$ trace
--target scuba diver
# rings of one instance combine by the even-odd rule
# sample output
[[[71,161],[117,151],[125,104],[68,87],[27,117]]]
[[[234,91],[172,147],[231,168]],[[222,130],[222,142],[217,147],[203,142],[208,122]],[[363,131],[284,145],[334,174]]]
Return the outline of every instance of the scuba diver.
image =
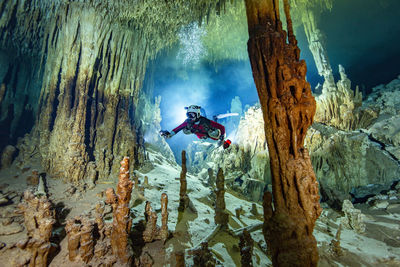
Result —
[[[223,145],[223,149],[227,149],[231,143],[230,139],[224,140],[225,136],[225,127],[222,125],[205,117],[201,116],[201,107],[196,105],[192,105],[184,108],[187,110],[186,114],[187,118],[182,124],[175,128],[171,132],[164,130],[159,131],[163,137],[167,139],[171,138],[173,136],[182,130],[186,134],[190,134],[194,133],[200,139],[205,139],[209,138],[213,140],[218,140],[218,144],[219,146]]]

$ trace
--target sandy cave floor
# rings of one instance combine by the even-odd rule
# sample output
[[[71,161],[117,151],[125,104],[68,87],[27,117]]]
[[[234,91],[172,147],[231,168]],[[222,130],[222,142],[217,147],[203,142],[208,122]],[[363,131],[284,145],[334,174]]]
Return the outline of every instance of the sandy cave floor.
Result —
[[[169,199],[168,208],[169,214],[168,227],[172,234],[164,245],[158,241],[146,245],[142,250],[151,252],[156,266],[174,266],[175,262],[174,252],[185,251],[186,266],[193,266],[192,249],[197,247],[215,230],[213,202],[211,198],[211,189],[197,177],[191,174],[187,175],[189,196],[193,207],[184,212],[178,212],[179,196],[179,180],[180,166],[170,164],[157,152],[149,150],[150,164],[136,172],[143,184],[144,176],[148,176],[149,184],[144,191],[144,199],[135,190],[133,194],[132,213],[134,227],[144,220],[144,200],[150,201],[154,210],[158,213],[158,225],[161,225],[160,199],[163,192],[167,193]],[[400,266],[400,206],[394,206],[389,210],[372,210],[366,205],[355,205],[365,214],[366,230],[365,234],[358,234],[352,230],[343,228],[340,241],[343,255],[339,256],[331,251],[330,242],[334,238],[340,223],[341,214],[326,207],[317,222],[314,234],[317,240],[320,256],[320,266]],[[22,215],[17,213],[23,191],[28,188],[27,179],[33,169],[42,170],[38,163],[28,163],[22,170],[13,165],[9,168],[0,171],[0,190],[10,201],[0,206],[0,267],[18,266],[27,261],[27,254],[22,252],[15,244],[26,237]],[[250,212],[252,203],[240,198],[237,194],[230,194],[229,189],[225,195],[226,207],[230,215],[229,225],[232,232],[217,232],[209,241],[209,248],[220,263],[219,266],[240,266],[239,238],[234,231],[245,227],[256,226],[251,235],[254,240],[253,261],[254,266],[272,266],[266,252],[266,245],[261,231],[262,215],[262,206],[257,204],[258,216]],[[103,192],[109,187],[116,188],[118,173],[112,181],[99,181],[94,189],[78,191],[58,178],[46,177],[49,197],[55,205],[58,221],[54,228],[54,241],[62,248],[50,261],[50,266],[82,266],[68,261],[67,243],[63,229],[66,219],[88,212],[94,208],[97,202],[106,200]],[[235,215],[235,210],[241,206],[243,211],[239,219]],[[113,218],[110,212],[105,220]]]

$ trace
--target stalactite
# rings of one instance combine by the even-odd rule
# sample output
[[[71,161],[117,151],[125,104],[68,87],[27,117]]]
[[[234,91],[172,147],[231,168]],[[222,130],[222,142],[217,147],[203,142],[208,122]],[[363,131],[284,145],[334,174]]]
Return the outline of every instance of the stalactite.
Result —
[[[312,53],[319,75],[323,76],[325,81],[323,87],[323,91],[328,91],[335,87],[335,84],[332,69],[329,60],[326,47],[325,38],[324,34],[318,27],[318,23],[319,23],[315,9],[311,7],[305,3],[302,9],[301,7],[302,12],[301,19],[303,23],[306,36],[309,46],[309,48]]]
[[[106,193],[107,195],[107,203],[112,204],[113,210],[113,217],[111,237],[111,245],[113,253],[119,260],[121,264],[128,265],[131,263],[133,254],[131,245],[129,243],[129,235],[131,230],[132,222],[130,216],[130,212],[129,205],[133,184],[129,177],[129,158],[125,156],[121,163],[118,186],[116,195],[112,189],[108,189]]]
[[[226,211],[225,208],[225,200],[224,196],[225,192],[225,184],[223,172],[221,168],[218,171],[216,181],[216,190],[215,213],[214,219],[216,224],[221,225],[221,227],[226,228],[228,227],[229,215]]]
[[[305,79],[306,71],[306,63],[299,59],[300,51],[293,36],[289,36],[290,43],[286,44],[287,34],[283,31],[279,11],[279,0],[262,1],[246,0],[246,8],[249,32],[248,50],[255,82],[260,100],[265,126],[265,130],[271,164],[273,195],[273,208],[271,194],[266,192],[264,196],[264,224],[263,233],[272,257],[273,264],[277,266],[316,266],[318,262],[318,255],[315,238],[312,234],[316,220],[321,212],[319,201],[318,186],[308,153],[304,146],[304,140],[308,127],[312,124],[316,106],[309,84]],[[289,11],[288,0],[284,0],[285,10]],[[290,20],[290,11],[287,15],[288,23]]]

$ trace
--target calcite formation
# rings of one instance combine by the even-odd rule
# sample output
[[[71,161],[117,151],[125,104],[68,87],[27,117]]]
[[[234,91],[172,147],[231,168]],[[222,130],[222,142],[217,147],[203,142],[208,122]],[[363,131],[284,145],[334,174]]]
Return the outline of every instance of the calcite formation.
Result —
[[[265,131],[271,163],[273,196],[273,208],[271,194],[267,192],[264,198],[264,223],[263,233],[272,257],[273,264],[279,266],[318,266],[318,254],[316,240],[312,234],[316,220],[322,211],[319,203],[318,184],[313,170],[308,152],[304,147],[304,140],[308,127],[312,124],[316,106],[309,83],[305,80],[306,70],[306,65],[304,61],[300,61],[300,52],[293,32],[288,0],[283,1],[286,18],[288,33],[283,31],[279,11],[279,1],[275,0],[261,1],[246,0],[246,8],[249,32],[248,50],[255,82],[260,100],[265,126]]]
[[[215,194],[216,192],[215,209],[215,214],[214,219],[216,224],[220,225],[223,229],[228,227],[229,215],[226,211],[225,208],[226,208],[225,203],[225,188],[224,175],[222,169],[219,169],[217,174],[216,183],[216,189]]]
[[[182,154],[182,169],[180,175],[180,190],[179,197],[180,195],[179,204],[178,210],[180,211],[183,211],[188,207],[189,203],[189,198],[186,193],[187,189],[186,172],[187,174],[186,159],[186,153],[183,149]]]
[[[44,168],[50,174],[78,184],[93,170],[93,166],[88,167],[88,162],[94,162],[99,179],[106,179],[119,168],[118,160],[125,155],[130,155],[132,166],[144,161],[143,134],[140,123],[136,117],[140,90],[142,86],[148,61],[161,49],[177,40],[179,31],[182,26],[194,22],[201,22],[204,16],[222,8],[226,0],[215,1],[209,0],[170,2],[157,0],[145,1],[84,1],[6,0],[1,2],[0,15],[0,48],[11,54],[17,54],[27,61],[24,65],[14,57],[0,57],[0,61],[5,62],[9,68],[10,78],[0,72],[0,81],[3,94],[2,114],[7,113],[11,133],[20,130],[19,137],[33,129],[27,138],[32,142],[36,142]],[[26,128],[16,129],[26,117],[29,124]],[[17,87],[13,89],[17,77],[21,77]],[[31,82],[35,77],[38,82]]]
[[[157,227],[157,216],[156,212],[153,211],[151,207],[151,203],[147,200],[145,207],[146,227],[144,232],[143,233],[143,240],[148,243],[151,242],[156,239],[159,230]]]
[[[193,261],[195,266],[200,266],[205,267],[212,266],[216,266],[217,262],[211,253],[211,252],[208,248],[208,244],[207,242],[203,242],[202,244],[201,242],[201,248],[198,249],[193,251]]]
[[[341,79],[335,84],[325,87],[324,88],[321,95],[316,98],[317,104],[317,109],[314,121],[324,123],[342,130],[353,130],[361,127],[363,118],[362,113],[360,108],[362,104],[362,95],[357,86],[355,92],[351,88],[351,82],[348,78],[343,67],[339,64],[339,71]]]
[[[325,191],[333,190],[337,191],[337,195],[350,193],[353,188],[370,184],[387,184],[397,179],[400,168],[397,160],[390,155],[382,146],[379,142],[374,142],[366,133],[353,131],[349,132],[337,130],[336,128],[326,126],[319,124],[314,124],[310,129],[306,139],[306,146],[310,150],[312,163],[316,174],[321,183]]]
[[[143,240],[147,243],[153,242],[155,240],[161,240],[164,242],[166,241],[169,235],[168,227],[167,222],[168,224],[168,212],[167,208],[168,202],[168,197],[164,192],[161,197],[161,214],[162,218],[161,219],[161,227],[157,227],[157,213],[152,210],[150,201],[146,201],[145,209],[146,227],[143,233]]]
[[[86,264],[90,261],[94,254],[94,222],[89,217],[83,216],[77,216],[67,221],[65,228],[68,238],[68,242],[69,260],[72,261],[82,260]]]
[[[133,184],[129,177],[129,158],[125,156],[121,163],[120,172],[116,195],[113,189],[109,188],[106,193],[107,197],[107,203],[111,204],[113,208],[113,217],[111,237],[111,245],[113,253],[119,260],[123,264],[129,265],[132,260],[132,248],[129,242],[129,235],[131,230],[132,222],[130,215],[129,203],[131,196]]]
[[[348,229],[351,229],[355,231],[360,234],[364,233],[366,228],[366,226],[364,222],[365,215],[361,213],[360,209],[355,209],[352,203],[348,200],[344,200],[342,208],[343,213],[344,212],[345,216],[341,218],[341,224]]]
[[[40,266],[45,267],[47,264],[48,255],[52,245],[50,239],[52,235],[52,229],[53,225],[56,221],[54,212],[52,208],[52,203],[48,200],[46,196],[37,197],[30,191],[28,190],[24,192],[24,202],[19,205],[19,210],[23,213],[25,226],[27,231],[28,239],[20,242],[17,244],[19,248],[24,249],[29,251],[31,255],[29,266]]]
[[[252,255],[254,243],[253,239],[251,237],[250,233],[245,229],[240,237],[239,247],[240,249],[241,258],[241,262],[242,266],[249,266],[249,267],[253,266],[252,257]]]
[[[169,234],[168,229],[168,197],[166,193],[163,193],[161,196],[161,214],[162,218],[161,221],[162,225],[160,231],[160,238],[165,242],[168,237]]]

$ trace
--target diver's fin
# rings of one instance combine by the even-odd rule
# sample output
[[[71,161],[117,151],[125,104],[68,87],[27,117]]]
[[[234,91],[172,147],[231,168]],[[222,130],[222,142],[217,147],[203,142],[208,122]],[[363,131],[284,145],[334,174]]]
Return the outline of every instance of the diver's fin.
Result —
[[[215,122],[216,120],[228,117],[235,116],[239,116],[239,113],[227,113],[223,114],[215,115],[214,114],[213,119]]]

